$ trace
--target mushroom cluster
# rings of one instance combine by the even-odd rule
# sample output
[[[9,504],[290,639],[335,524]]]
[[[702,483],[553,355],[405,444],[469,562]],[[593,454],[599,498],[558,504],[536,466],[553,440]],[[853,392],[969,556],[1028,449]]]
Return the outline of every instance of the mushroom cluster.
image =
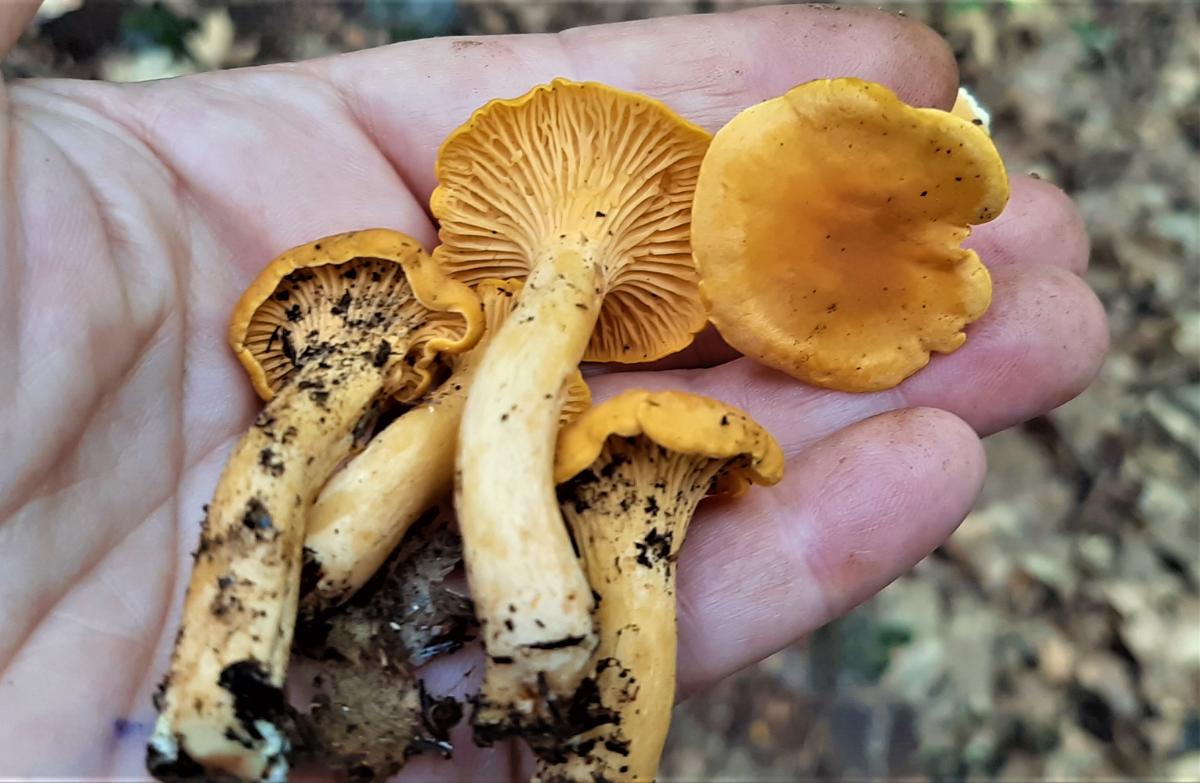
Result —
[[[228,338],[265,405],[233,450],[206,512],[170,668],[155,701],[160,714],[148,747],[147,768],[158,778],[285,780],[293,752],[296,717],[283,692],[296,625],[339,628],[336,671],[351,671],[398,645],[355,641],[372,629],[403,627],[382,609],[406,599],[350,601],[393,584],[395,568],[422,568],[419,557],[394,558],[417,521],[452,497],[472,604],[487,667],[471,716],[477,744],[519,735],[538,756],[537,781],[653,781],[675,701],[675,569],[690,521],[705,496],[732,497],[781,480],[785,457],[775,439],[745,412],[696,394],[631,390],[592,407],[580,362],[647,362],[683,349],[708,322],[738,351],[807,383],[854,393],[890,388],[927,364],[932,353],[955,351],[990,303],[991,281],[977,254],[960,246],[972,227],[998,215],[1009,196],[1005,170],[972,102],[950,112],[910,107],[881,85],[844,77],[811,82],[743,111],[713,136],[655,100],[604,85],[560,80],[479,108],[441,147],[431,205],[441,243],[430,253],[396,230],[372,229],[326,237],[283,253],[253,282],[234,309]],[[428,655],[391,652],[363,687],[334,688],[363,700],[391,689],[367,715],[402,716],[370,736],[389,736],[385,770],[357,769],[358,777],[393,772],[406,753],[423,745],[409,732],[426,694],[411,669]],[[337,725],[339,748],[370,747]]]

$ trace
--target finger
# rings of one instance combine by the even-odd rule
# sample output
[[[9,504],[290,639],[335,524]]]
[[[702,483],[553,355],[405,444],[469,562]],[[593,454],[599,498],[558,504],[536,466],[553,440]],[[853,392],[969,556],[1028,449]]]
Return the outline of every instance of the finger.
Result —
[[[8,0],[0,5],[0,57],[7,55],[36,13],[42,0]]]
[[[785,446],[795,453],[841,428],[881,412],[914,406],[943,408],[968,421],[979,433],[992,433],[1054,408],[1079,394],[1098,372],[1109,342],[1103,307],[1080,278],[1060,268],[1048,266],[1004,267],[996,271],[994,303],[985,317],[969,328],[966,345],[950,355],[935,355],[929,365],[892,390],[867,394],[854,394],[817,389],[744,358],[711,369],[617,373],[594,378],[590,382],[595,400],[602,400],[626,388],[678,388],[712,396],[744,408],[775,433],[782,433]]]
[[[928,372],[918,373],[896,390],[904,405],[932,405],[958,414],[983,434],[991,434],[1056,408],[1082,393],[1097,375],[1108,351],[1109,335],[1105,312],[1094,292],[1077,276],[1053,265],[999,270],[995,278],[995,304],[959,351],[950,355],[935,355]]]
[[[1050,183],[1024,175],[1011,177],[1011,198],[1003,211],[994,221],[976,227],[964,245],[975,250],[987,266],[994,271],[1002,267],[1026,264],[1041,264],[1059,267],[1080,275],[1088,268],[1089,242],[1082,218],[1075,204],[1062,190]]]
[[[917,22],[873,10],[798,6],[764,8],[730,14],[683,17],[582,28],[555,35],[426,40],[318,61],[304,66],[334,84],[373,134],[390,160],[419,198],[427,198],[435,184],[433,172],[437,148],[447,134],[490,98],[516,96],[557,76],[602,82],[660,98],[686,117],[714,130],[743,108],[783,92],[798,83],[820,77],[857,76],[886,84],[911,103],[949,108],[957,90],[957,70],[949,48],[935,33]]]
[[[705,686],[778,650],[863,601],[911,567],[945,540],[966,515],[983,484],[986,460],[980,443],[970,427],[950,414],[932,409],[910,409],[868,419],[824,440],[787,464],[784,481],[776,487],[753,490],[742,499],[702,507],[680,555],[679,594],[680,629],[679,666],[681,692]]]

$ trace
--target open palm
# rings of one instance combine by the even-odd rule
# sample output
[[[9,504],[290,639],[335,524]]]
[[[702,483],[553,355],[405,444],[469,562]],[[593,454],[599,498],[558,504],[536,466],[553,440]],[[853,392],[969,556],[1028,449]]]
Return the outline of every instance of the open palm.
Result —
[[[490,97],[516,95],[555,76],[597,80],[656,96],[693,121],[715,129],[740,109],[813,77],[853,75],[884,82],[910,102],[948,107],[958,78],[946,46],[917,24],[876,13],[813,8],[777,8],[722,17],[697,17],[578,30],[555,36],[430,40],[295,65],[265,67],[129,86],[67,80],[7,84],[0,151],[4,190],[0,275],[0,776],[139,776],[152,714],[149,697],[166,664],[202,514],[224,458],[258,404],[224,341],[226,318],[243,285],[277,252],[318,236],[371,225],[402,229],[432,246],[436,232],[426,211],[436,148],[447,132]],[[1078,218],[1061,192],[1032,180],[1015,177],[1013,201],[1004,215],[971,238],[996,278],[994,309],[974,327],[967,345],[890,392],[859,396],[813,390],[742,359],[711,339],[657,370],[615,373],[593,379],[598,397],[630,385],[687,388],[741,405],[775,432],[789,455],[788,476],[781,486],[704,509],[682,556],[680,674],[684,691],[718,679],[768,654],[868,597],[945,539],[969,509],[985,474],[979,436],[1043,412],[1077,394],[1095,373],[1107,343],[1102,311],[1080,278],[1088,251]],[[424,778],[441,769],[454,779],[503,779],[510,774],[506,753],[464,750],[454,766],[419,762],[406,774]]]

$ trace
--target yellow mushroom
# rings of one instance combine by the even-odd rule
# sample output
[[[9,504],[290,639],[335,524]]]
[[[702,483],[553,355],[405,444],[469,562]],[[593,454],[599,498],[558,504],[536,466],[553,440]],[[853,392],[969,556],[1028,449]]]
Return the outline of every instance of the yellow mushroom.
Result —
[[[170,669],[156,702],[160,713],[148,750],[147,766],[155,776],[281,780],[286,776],[288,741],[278,724],[283,708],[283,684],[296,616],[306,515],[319,487],[346,456],[362,443],[386,397],[417,398],[429,386],[431,365],[439,353],[455,354],[470,348],[483,330],[479,301],[467,286],[447,278],[414,240],[397,232],[375,229],[328,237],[288,251],[273,261],[242,296],[231,319],[229,339],[259,393],[269,401],[232,451],[209,506],[189,585]]]
[[[740,496],[751,483],[774,484],[781,479],[785,457],[773,437],[741,411],[712,399],[684,393],[634,390],[596,406],[560,433],[555,472],[563,514],[568,522],[598,602],[600,638],[591,673],[570,712],[580,724],[577,734],[552,753],[544,749],[537,779],[542,783],[653,782],[669,726],[675,691],[676,633],[675,563],[696,506],[705,495]]]
[[[574,693],[595,644],[590,590],[572,550],[555,500],[552,470],[559,417],[558,392],[581,360],[642,362],[683,348],[704,323],[688,241],[692,193],[709,135],[651,99],[596,84],[556,80],[516,99],[489,102],[445,140],[436,165],[439,184],[430,201],[442,240],[434,255],[455,278],[471,283],[488,278],[524,278],[526,282],[513,313],[491,340],[472,385],[459,434],[457,504],[468,576],[489,659],[474,721],[478,741],[535,727],[553,718],[549,705]]]
[[[305,548],[306,570],[315,585],[302,599],[301,611],[307,614],[335,606],[348,599],[371,578],[421,515],[449,494],[453,485],[454,453],[464,403],[487,344],[511,311],[522,285],[520,280],[486,280],[474,287],[484,307],[485,333],[472,350],[451,358],[452,374],[433,391],[373,437],[367,447],[331,478],[321,491],[310,513]],[[590,392],[579,371],[573,372],[563,389],[562,423],[580,414],[590,404]]]
[[[871,391],[892,387],[928,363],[931,352],[952,352],[966,341],[964,327],[983,315],[990,303],[991,278],[975,252],[960,247],[973,225],[994,219],[1004,207],[1010,190],[1003,164],[988,134],[969,121],[944,111],[909,107],[882,85],[846,78],[811,82],[740,113],[715,136],[696,185],[692,240],[702,296],[711,320],[726,341],[745,354],[808,383],[849,391]]]

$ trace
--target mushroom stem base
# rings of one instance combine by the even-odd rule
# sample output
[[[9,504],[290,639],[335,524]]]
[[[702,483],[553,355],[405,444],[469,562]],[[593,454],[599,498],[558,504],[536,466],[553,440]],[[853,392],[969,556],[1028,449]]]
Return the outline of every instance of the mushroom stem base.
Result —
[[[649,783],[654,780],[669,727],[675,691],[676,645],[675,561],[695,508],[727,461],[673,453],[642,437],[630,439],[610,438],[593,467],[560,487],[563,514],[574,532],[589,579],[598,597],[597,616],[600,637],[590,676],[579,690],[571,712],[577,722],[575,735],[552,752],[543,752],[536,780],[540,783],[590,783],[599,779],[615,783]]]

